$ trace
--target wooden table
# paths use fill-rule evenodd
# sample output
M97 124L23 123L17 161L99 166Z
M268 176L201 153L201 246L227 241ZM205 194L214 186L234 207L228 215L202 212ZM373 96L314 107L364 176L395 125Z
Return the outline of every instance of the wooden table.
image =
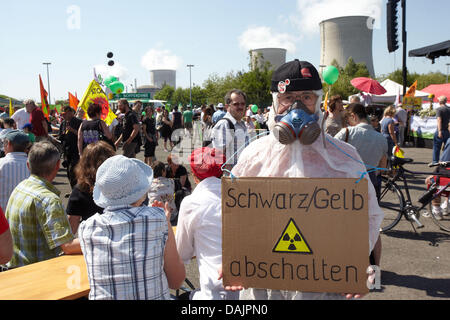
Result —
M0 300L72 300L87 296L90 291L86 265L83 255L65 255L60 257L29 265L15 269L0 273Z
M86 264L83 255L63 255L63 256L11 270L0 273L0 300L72 300L87 296L90 290ZM176 233L176 227L172 227L174 233Z

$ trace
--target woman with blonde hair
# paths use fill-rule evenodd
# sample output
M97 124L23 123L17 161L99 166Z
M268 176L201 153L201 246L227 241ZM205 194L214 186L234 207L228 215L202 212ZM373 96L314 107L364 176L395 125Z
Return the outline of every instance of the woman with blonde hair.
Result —
M97 170L105 160L115 155L114 149L107 142L99 141L98 142L87 145L83 152L79 162L75 168L75 173L77 181L77 185L73 189L69 199L66 211L68 215L73 234L77 233L78 227L81 221L86 220L97 212L102 213L103 209L95 204L93 200L93 190L96 178Z
M398 148L398 144L397 135L395 131L395 126L396 122L394 118L396 113L396 108L392 105L385 109L383 118L380 125L381 127L381 132L388 142L388 158L392 157L392 153L394 146Z

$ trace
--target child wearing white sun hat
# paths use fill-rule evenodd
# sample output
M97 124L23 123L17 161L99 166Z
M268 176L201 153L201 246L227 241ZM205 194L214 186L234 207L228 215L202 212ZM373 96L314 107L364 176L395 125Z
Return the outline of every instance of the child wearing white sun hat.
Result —
M94 202L105 209L103 214L96 214L81 224L79 230L79 237L81 246L87 265L90 288L89 300L139 300L170 299L169 289L178 289L185 278L185 269L176 249L175 240L168 216L170 217L170 209L166 202L165 211L161 208L162 203L154 203L159 207L148 207L142 205L150 188L154 173L150 167L140 160L127 158L121 155L117 155L106 160L98 169L93 194Z

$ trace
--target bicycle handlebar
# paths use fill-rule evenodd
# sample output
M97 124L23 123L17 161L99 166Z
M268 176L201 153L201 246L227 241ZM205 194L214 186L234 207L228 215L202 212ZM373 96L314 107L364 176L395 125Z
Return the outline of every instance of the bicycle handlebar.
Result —
M431 163L427 166L431 168L432 167L442 166L443 167L449 167L450 165L450 161L444 161L446 162Z
M424 172L412 171L405 168L404 167L404 163L396 163L395 165L400 167L406 172L411 174L426 175L431 175L442 176L447 175L444 173L428 172ZM427 166L432 167L441 166L446 167L450 167L450 161L445 161L447 162L439 162L434 164L430 164ZM400 160L402 159L394 156L392 158ZM414 162L410 162L408 163L412 163Z

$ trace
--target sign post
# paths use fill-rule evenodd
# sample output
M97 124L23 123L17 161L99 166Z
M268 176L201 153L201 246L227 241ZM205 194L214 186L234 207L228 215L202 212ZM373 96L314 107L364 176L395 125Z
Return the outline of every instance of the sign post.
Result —
M118 94L113 98L118 99L123 99L134 100L145 99L150 100L151 98L151 94L149 93L120 93L122 94Z

